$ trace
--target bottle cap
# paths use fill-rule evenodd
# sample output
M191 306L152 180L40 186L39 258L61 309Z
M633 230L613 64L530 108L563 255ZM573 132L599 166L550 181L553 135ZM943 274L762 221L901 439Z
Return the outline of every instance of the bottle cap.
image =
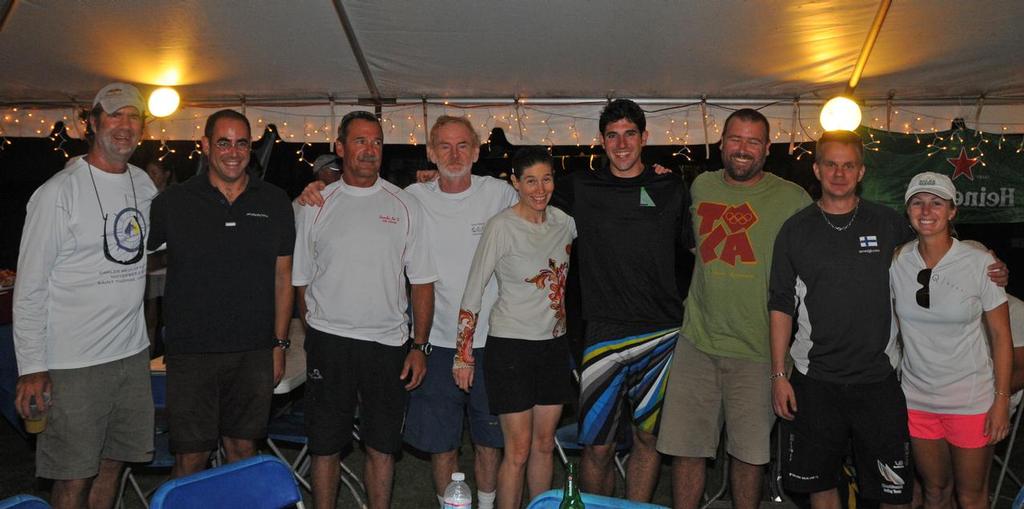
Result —
M460 482L465 480L465 474L461 472L454 472L451 477L452 481Z

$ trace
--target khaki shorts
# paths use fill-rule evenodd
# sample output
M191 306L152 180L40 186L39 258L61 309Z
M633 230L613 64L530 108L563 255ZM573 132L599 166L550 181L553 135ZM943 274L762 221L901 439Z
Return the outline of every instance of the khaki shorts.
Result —
M66 480L91 478L97 474L101 458L124 462L148 462L152 459L154 431L154 410L150 381L148 349L127 358L98 365L73 369L49 370L52 386L52 406L48 412L46 428L39 436L37 444L37 477Z
M770 434L775 418L771 404L770 363L712 356L698 350L688 338L680 337L670 371L667 390L662 411L662 420L656 450L669 455L694 458L715 456L723 421L726 427L726 451L732 456L746 463L757 465L768 463L770 458Z

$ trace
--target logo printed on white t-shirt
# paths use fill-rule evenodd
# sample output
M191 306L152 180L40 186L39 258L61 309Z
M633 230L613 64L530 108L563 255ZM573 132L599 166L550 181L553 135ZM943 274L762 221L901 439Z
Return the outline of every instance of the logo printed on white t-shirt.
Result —
M473 223L471 226L471 235L477 236L481 235L484 229L485 223Z
M381 214L379 218L382 223L391 224L398 224L400 220L398 217Z

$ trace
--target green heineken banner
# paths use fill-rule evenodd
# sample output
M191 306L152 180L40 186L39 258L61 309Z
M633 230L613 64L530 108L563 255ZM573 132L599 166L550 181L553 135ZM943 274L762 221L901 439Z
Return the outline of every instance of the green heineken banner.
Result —
M921 134L901 134L861 127L857 130L866 144L865 159L866 171L862 182L863 198L903 210L904 194L910 179L919 172L932 171L950 176L957 190L956 202L959 209L956 223L1024 223L1024 136L983 133L967 129Z

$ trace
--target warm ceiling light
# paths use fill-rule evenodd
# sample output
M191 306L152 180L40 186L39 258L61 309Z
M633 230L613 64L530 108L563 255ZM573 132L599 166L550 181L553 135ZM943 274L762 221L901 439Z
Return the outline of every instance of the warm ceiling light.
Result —
M821 111L819 119L822 127L825 131L842 130L852 131L859 127L862 117L859 106L849 97L838 96L831 99L824 104Z
M148 103L149 112L156 117L165 117L170 115L176 111L180 103L180 99L179 95L173 88L167 87L162 87L153 91L150 96Z

